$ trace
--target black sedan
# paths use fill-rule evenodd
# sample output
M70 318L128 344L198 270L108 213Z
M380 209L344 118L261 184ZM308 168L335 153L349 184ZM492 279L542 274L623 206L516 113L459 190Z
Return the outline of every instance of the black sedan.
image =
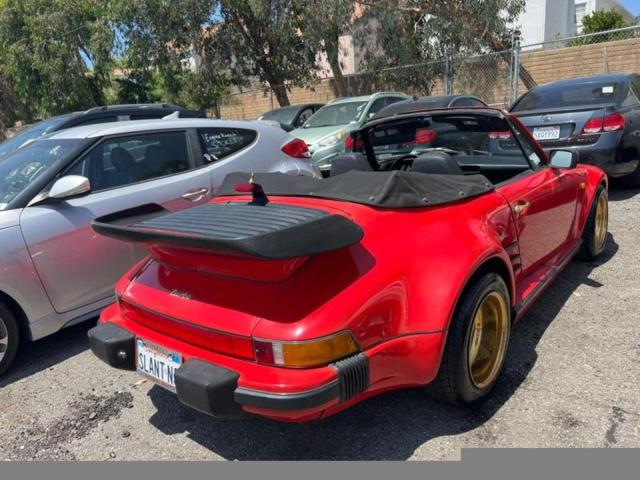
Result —
M568 149L577 151L579 162L600 166L611 177L626 177L631 187L640 188L640 74L606 74L559 81L538 86L521 96L510 109L531 132L534 138L548 151L554 149Z
M314 103L312 104L302 104L279 108L264 113L257 118L257 120L269 120L278 122L283 129L287 131L291 131L302 126L312 115L324 105L320 103Z

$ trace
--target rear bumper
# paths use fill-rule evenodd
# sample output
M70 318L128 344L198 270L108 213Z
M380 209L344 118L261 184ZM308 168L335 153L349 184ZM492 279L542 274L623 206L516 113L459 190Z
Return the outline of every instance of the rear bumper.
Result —
M181 355L184 363L175 373L178 398L185 404L209 415L232 418L249 413L285 422L304 422L328 417L372 396L398 388L422 386L433 380L437 374L446 337L445 331L407 334L385 340L374 345L362 352L327 366L309 369L292 369L270 366L205 350L143 326L121 315L117 303L102 311L99 325L89 332L90 346L97 356L114 367L131 370L135 369L135 348L131 354L137 336ZM126 355L119 353L123 348Z
M180 402L203 413L220 418L241 418L253 412L285 420L293 420L299 417L304 418L316 408L346 401L366 391L369 386L369 363L366 354L360 353L332 364L336 374L336 379L312 389L288 393L279 393L264 391L238 386L240 373L229 368L195 358L187 360L175 373L176 394ZM105 323L92 328L88 333L90 348L96 356L114 368L129 370L135 370L135 335L124 328L113 323ZM297 412L293 417L288 417L287 412Z

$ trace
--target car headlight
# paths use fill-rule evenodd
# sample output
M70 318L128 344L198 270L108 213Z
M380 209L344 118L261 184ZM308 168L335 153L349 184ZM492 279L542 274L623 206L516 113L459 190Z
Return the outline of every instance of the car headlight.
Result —
M293 368L308 368L328 365L332 362L346 357L359 351L358 345L350 332L344 331L331 336L305 341L293 342L264 340L253 339L256 360L260 363Z
M329 136L322 139L317 143L318 147L326 147L333 146L337 144L346 137L347 133L346 131L341 131L337 133Z

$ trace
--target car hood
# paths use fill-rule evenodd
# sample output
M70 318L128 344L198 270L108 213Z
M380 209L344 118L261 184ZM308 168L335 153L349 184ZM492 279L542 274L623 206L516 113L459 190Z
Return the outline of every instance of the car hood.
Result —
M355 124L345 124L343 125L334 125L325 127L309 128L300 128L290 132L293 136L303 140L308 144L312 146L324 138L342 131L350 131L358 126Z
M18 226L19 224L19 220L21 209L11 209L13 210L0 211L0 230L11 227Z

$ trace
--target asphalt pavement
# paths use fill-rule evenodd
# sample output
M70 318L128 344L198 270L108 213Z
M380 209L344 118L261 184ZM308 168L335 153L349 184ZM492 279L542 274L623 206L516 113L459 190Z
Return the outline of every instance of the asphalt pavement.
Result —
M610 232L604 257L593 263L572 262L514 330L506 368L492 398L475 409L458 409L430 399L420 390L402 390L376 397L327 420L308 424L286 424L260 419L236 421L212 419L182 406L174 395L132 373L110 369L89 352L85 334L92 322L68 329L23 349L10 373L0 380L0 459L149 460L153 459L268 460L290 459L393 460L459 459L462 448L491 447L640 447L640 192L613 188L610 194Z

